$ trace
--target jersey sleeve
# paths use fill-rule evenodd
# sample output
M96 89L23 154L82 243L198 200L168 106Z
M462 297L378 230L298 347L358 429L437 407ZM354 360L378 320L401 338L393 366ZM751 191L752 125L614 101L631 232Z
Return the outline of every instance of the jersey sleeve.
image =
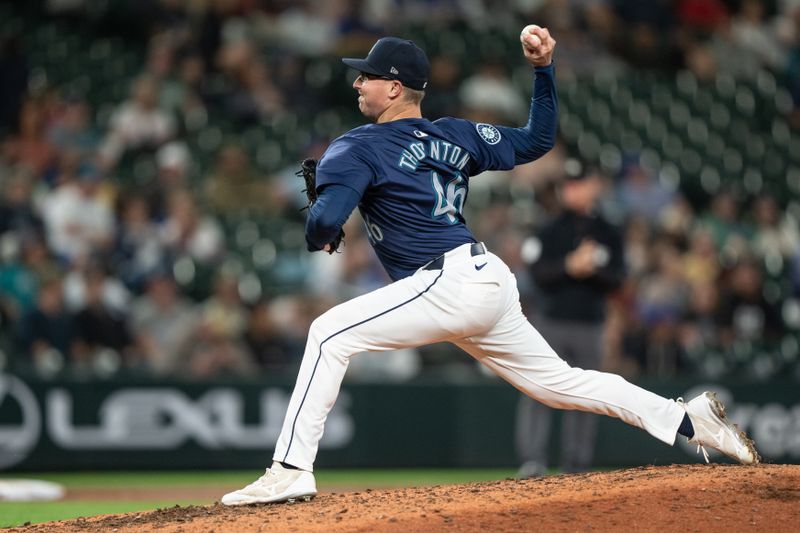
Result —
M363 146L363 141L357 138L349 137L339 137L329 146L318 164L316 176L316 185L318 191L327 185L334 184L342 185L352 189L362 196L378 172L377 163L370 157L368 152Z
M448 118L438 120L434 124L456 136L470 152L473 158L472 175L488 170L506 170L537 159L554 147L557 131L558 101L557 97L553 64L534 68L533 91L528 121L525 127L515 128Z
M448 118L436 120L435 125L441 129L450 132L457 141L470 152L472 163L468 174L475 175L487 170L507 170L515 167L515 157L514 146L510 139L503 135L496 126L485 123L475 123L464 119Z
M512 142L515 152L515 163L519 165L533 161L544 155L554 146L558 127L558 102L554 72L554 64L535 68L533 91L528 121L525 127L519 128L500 126L498 128L501 134Z

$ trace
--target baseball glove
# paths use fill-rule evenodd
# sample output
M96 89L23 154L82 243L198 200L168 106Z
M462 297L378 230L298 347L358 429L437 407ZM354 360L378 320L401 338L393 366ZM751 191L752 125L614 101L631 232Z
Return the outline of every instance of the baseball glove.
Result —
M309 209L318 199L316 188L316 174L317 160L310 158L301 161L300 170L296 172L296 175L303 178L305 183L305 188L303 191L306 195L308 203L302 210ZM343 242L345 235L344 231L340 229L336 238L329 243L327 251L331 254L338 251L340 246Z

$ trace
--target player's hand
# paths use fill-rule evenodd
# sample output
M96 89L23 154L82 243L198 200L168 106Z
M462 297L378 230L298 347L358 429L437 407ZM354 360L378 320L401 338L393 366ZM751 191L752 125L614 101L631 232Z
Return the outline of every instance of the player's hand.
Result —
M521 31L520 38L523 52L526 59L534 66L548 66L552 61L552 57L556 42L550 35L548 30L537 25L528 25Z

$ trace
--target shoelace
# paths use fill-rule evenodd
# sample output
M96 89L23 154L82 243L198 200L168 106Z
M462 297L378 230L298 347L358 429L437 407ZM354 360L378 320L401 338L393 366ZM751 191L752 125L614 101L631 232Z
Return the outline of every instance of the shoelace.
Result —
M706 463L710 463L709 456L704 446L698 442L697 447L696 453L698 453L702 452L703 455ZM682 397L678 397L676 401L676 403L678 403L682 405L686 405ZM691 439L686 439L689 440Z

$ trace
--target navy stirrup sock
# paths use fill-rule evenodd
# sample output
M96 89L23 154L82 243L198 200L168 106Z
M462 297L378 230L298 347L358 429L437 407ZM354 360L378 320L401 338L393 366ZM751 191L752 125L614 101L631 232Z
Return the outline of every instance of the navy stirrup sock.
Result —
M685 436L690 439L694 436L694 429L692 424L689 418L688 414L684 414L684 417L677 431L678 434Z
M291 470L298 470L300 469L295 466L284 462L279 462L279 463L283 468Z

